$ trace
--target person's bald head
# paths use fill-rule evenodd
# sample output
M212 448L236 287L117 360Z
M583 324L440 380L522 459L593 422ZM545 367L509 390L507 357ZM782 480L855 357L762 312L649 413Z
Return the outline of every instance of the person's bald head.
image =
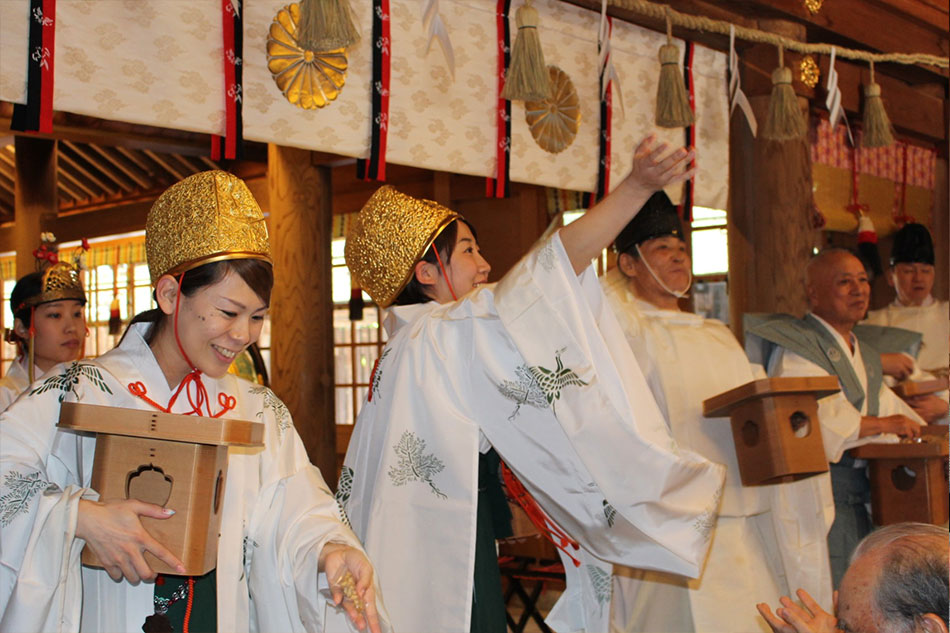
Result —
M854 324L861 320L867 311L870 292L868 276L861 261L851 253L843 249L827 249L816 255L809 261L805 273L806 293L811 311L835 327L850 330Z
M881 528L864 539L855 550L851 563L841 583L837 608L838 625L841 630L866 633L946 633L948 622L948 577L948 532L945 528L921 523L902 523Z

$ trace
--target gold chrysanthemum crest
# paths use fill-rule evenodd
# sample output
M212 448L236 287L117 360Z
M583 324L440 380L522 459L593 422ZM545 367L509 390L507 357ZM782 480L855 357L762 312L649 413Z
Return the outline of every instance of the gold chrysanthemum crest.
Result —
M278 87L291 104L304 109L322 108L339 96L345 82L348 63L344 48L322 52L315 52L302 47L296 38L300 17L300 8L296 2L280 10L272 22L266 47L268 67Z
M548 68L553 89L551 97L542 100L525 102L525 117L533 137L538 145L547 152L558 153L570 146L576 136L581 118L580 102L575 88L569 76L558 67L551 65Z
M802 58L800 65L800 76L802 83L810 88L814 88L817 85L820 78L820 70L815 60L812 56L808 55Z

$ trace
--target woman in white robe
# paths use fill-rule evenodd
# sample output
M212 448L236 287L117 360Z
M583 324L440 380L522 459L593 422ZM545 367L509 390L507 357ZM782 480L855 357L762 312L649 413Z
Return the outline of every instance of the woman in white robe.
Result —
M147 231L148 256L159 308L153 322L133 323L119 347L97 359L58 366L0 417L4 435L0 453L0 519L3 529L0 551L0 631L139 631L148 616L158 615L168 603L159 596L143 551L182 571L181 563L143 528L139 517L166 518L174 511L133 499L101 500L89 486L95 446L94 437L56 429L62 401L185 414L216 415L264 423L264 448L231 448L217 553L216 588L211 597L187 585L195 604L215 605L217 631L323 631L328 601L319 588L328 586L334 603L344 599L340 580L348 570L365 605L365 618L348 598L342 604L358 627L379 631L372 568L316 468L310 463L284 404L269 390L226 373L234 356L258 338L269 298L272 276L266 230L260 209L244 183L226 172L203 172L174 185L157 200L149 216ZM104 569L80 567L82 546L93 548Z
M8 341L16 343L18 353L0 382L0 413L4 410L29 386L32 374L34 381L57 364L79 359L83 354L83 339L87 335L84 311L86 299L76 268L64 261L41 272L29 273L18 280L11 293L10 306L14 319L14 327L7 332ZM31 368L30 349L31 345L33 349Z
M561 547L568 587L547 620L555 630L606 632L612 561L695 575L703 558L722 479L722 468L675 447L633 358L607 305L589 264L655 189L689 176L681 171L691 155L682 149L667 157L648 140L638 146L632 173L614 192L579 220L542 241L496 285L484 286L489 271L467 226L459 222L456 242L427 260L422 258L443 228L459 216L444 207L383 188L365 205L347 238L347 264L356 279L383 308L391 304L411 279L432 301L392 307L385 320L391 336L372 376L370 397L360 413L343 468L339 498L375 564L394 629L414 632L467 633L471 628L473 595L478 505L478 454L493 447L537 502Z

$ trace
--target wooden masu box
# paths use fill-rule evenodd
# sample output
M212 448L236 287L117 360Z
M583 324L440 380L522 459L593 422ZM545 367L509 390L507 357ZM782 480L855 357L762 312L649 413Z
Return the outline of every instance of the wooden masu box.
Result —
M792 481L828 471L827 459L824 451L817 411L817 400L840 390L836 377L782 377L756 380L705 400L703 404L705 418L730 416L742 484L746 486L770 484Z
M229 446L263 446L263 424L245 421L170 414L162 412L108 407L76 403L63 403L59 423L60 428L76 431L98 433L90 487L99 492L100 500L133 498L174 509L177 513L168 519L140 518L148 532L181 560L186 568L185 575L203 575L216 566L217 544L227 471ZM146 551L145 559L155 572L174 574L179 573ZM103 566L91 549L85 548L82 554L82 564L98 567Z
M868 460L871 489L872 518L877 526L909 521L945 525L950 517L950 500L948 496L948 427L942 425L922 426L921 442L889 444L867 444L851 450L854 457Z

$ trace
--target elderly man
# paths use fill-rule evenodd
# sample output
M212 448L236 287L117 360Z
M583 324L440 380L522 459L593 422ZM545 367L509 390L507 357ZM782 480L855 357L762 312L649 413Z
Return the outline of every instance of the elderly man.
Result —
M871 531L871 523L867 508L871 496L864 463L853 459L845 450L873 441L894 441L896 436L917 437L924 421L883 383L879 353L856 338L851 330L867 311L870 288L864 265L853 255L844 249L829 249L815 256L806 267L806 291L811 311L801 320L788 315L746 316L746 347L751 359L766 364L769 376L816 376L835 375L843 391L820 400L818 413L826 456L831 464L831 479L834 507L828 514L834 517L828 537L833 583L837 586L846 568L848 557L860 539ZM815 494L829 507L827 488L820 477L810 479Z
M917 361L923 372L917 370L911 358L904 354L887 354L882 356L884 372L899 380L905 379L920 380L928 378L931 374L946 375L950 356L950 304L946 301L936 301L932 295L935 276L935 255L932 239L926 227L916 223L906 225L895 234L886 281L896 290L896 298L889 306L868 313L867 322L871 324L898 327L918 332L924 337ZM948 423L948 393L943 391L940 395L918 396L907 401L920 416L929 422Z
M766 604L756 605L775 633L834 633L840 631L867 633L948 633L948 573L948 557L950 553L947 529L922 523L901 523L888 526L870 534L858 545L837 596L836 605L837 618L821 609L804 590L797 592L804 609L785 596L781 601L782 606L774 615Z
M727 466L726 481L717 517L709 517L709 527L713 529L712 545L700 579L691 579L660 572L615 566L611 621L611 631L738 633L767 631L766 625L756 613L736 610L735 606L756 595L758 600L776 600L792 587L803 586L817 595L827 586L826 604L831 602L825 539L826 529L820 509L812 503L812 525L821 525L810 538L804 538L807 511L797 502L776 503L777 493L794 485L742 487L729 419L705 419L702 412L702 400L764 376L763 368L751 365L731 331L720 322L682 311L677 300L688 292L691 282L691 264L676 209L663 191L655 193L617 237L618 267L610 272L604 282L607 298L677 444Z

